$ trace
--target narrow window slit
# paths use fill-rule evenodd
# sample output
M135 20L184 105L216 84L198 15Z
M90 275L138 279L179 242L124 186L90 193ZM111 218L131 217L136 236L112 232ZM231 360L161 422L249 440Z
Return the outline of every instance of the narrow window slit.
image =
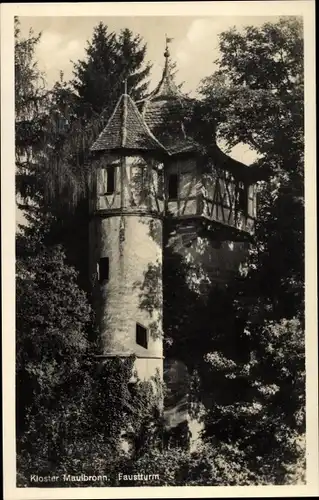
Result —
M248 189L247 185L243 185L239 187L238 192L238 208L245 214L247 214L248 210Z
M106 182L106 194L113 194L115 190L115 166L108 166L106 170L106 175L107 177Z
M136 323L136 343L146 349L148 348L148 334L147 329L138 323Z
M168 183L168 195L169 199L177 199L178 197L178 190L179 178L177 174L172 174L169 176Z
M99 282L102 283L109 280L109 259L108 257L104 257L100 259L98 268Z

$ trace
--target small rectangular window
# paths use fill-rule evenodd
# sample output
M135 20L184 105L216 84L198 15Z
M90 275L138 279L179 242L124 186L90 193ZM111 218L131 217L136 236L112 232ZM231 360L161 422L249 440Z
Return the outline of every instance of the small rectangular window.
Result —
M248 208L248 189L247 185L240 185L238 189L238 209L242 211L243 213L247 214Z
M102 283L109 280L109 259L108 257L104 257L100 259L99 264L99 279L100 283Z
M148 334L147 329L138 323L136 323L136 343L146 349L148 348Z
M157 195L161 200L163 197L163 174L162 170L159 170L156 174L156 184L157 188L156 191Z
M148 172L147 167L141 167L139 168L140 172L139 174L140 178L140 188L141 201L144 202L148 194Z
M172 174L169 176L168 183L168 195L169 199L177 199L178 197L178 189L179 179L177 174Z
M115 190L115 166L108 166L106 170L107 179L106 182L106 194L113 194Z

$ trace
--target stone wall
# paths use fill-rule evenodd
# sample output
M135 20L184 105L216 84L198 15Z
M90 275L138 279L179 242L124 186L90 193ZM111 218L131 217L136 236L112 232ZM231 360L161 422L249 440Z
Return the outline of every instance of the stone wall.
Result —
M162 220L145 215L116 215L107 217L96 215L90 225L90 269L93 285L93 297L100 334L100 354L109 356L134 354L139 358L136 365L142 378L147 378L149 373L154 375L157 369L162 375L162 346L163 342L162 319L163 300L162 295ZM98 281L98 270L99 260L104 257L109 257L109 280L102 283ZM148 330L148 347L144 348L136 343L136 326L137 322Z

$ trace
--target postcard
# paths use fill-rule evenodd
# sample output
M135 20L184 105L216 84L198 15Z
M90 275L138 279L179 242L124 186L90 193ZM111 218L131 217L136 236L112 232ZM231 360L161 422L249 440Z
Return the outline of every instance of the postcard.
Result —
M318 494L318 429L316 241L315 60L314 1L254 2L219 2L69 3L3 4L1 8L2 92L2 190L4 487L5 499L216 497L308 496Z

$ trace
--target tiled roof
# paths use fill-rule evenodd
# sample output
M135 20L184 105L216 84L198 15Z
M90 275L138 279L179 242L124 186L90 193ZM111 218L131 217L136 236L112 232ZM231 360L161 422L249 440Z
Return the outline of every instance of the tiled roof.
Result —
M183 140L175 140L172 145L168 145L167 148L168 152L172 155L181 153L194 152L198 150L199 145L195 142L189 139L185 139Z
M152 132L170 152L172 154L194 150L194 142L186 136L184 125L184 118L191 100L185 95L183 95L175 83L170 71L167 53L166 54L165 66L161 80L153 92L143 100L138 103L144 120L147 125Z
M146 124L152 132L166 148L170 148L177 140L178 143L188 141L184 126L184 119L186 115L188 102L185 100L183 101L179 98L174 100L173 99L149 100L144 104L142 115Z
M151 94L147 98L147 100L171 99L175 99L178 97L183 98L183 95L174 81L171 75L164 70L164 72L161 80L157 86Z
M173 122L171 121L181 120L183 113L183 103L179 100L170 100L163 99L159 100L154 100L156 101L148 100L145 104L143 110L142 115L149 128L156 131L156 129L162 126L168 122L168 121Z
M256 174L256 169L237 160L222 151L219 146L215 142L215 144L211 146L211 154L215 159L216 163L219 167L231 171L236 177L236 175L240 178L244 180L245 178L249 179L250 178L252 179Z
M159 150L166 151L164 147L155 137L149 129L138 110L137 106L128 95L123 94L117 103L113 113L104 129L101 133L96 141L91 148L91 151L113 150L124 149L150 151Z
M186 134L184 126L184 118L188 112L188 107L192 105L192 100L181 93L174 82L169 70L168 59L167 56L161 81L153 92L146 98L138 103L139 108L126 93L121 96L108 123L91 148L91 151L118 150L122 149L146 151L161 151L169 156L185 153L197 152L201 149L197 143L191 137ZM252 177L256 169L251 169L242 163L235 160L223 152L214 142L210 147L210 153L220 167L230 170L242 177L248 176Z

